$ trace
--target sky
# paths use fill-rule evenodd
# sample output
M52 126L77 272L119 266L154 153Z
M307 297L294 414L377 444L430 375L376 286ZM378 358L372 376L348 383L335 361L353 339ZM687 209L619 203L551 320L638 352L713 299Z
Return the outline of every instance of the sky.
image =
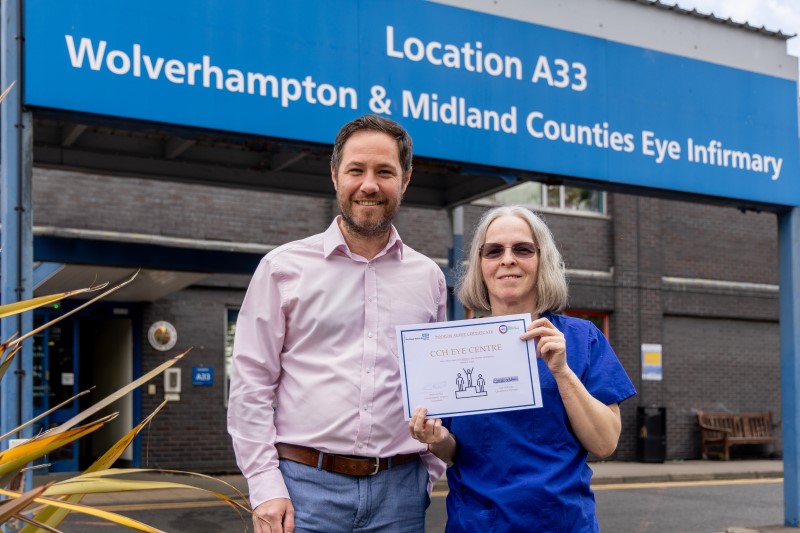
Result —
M672 5L676 4L685 9L694 9L704 13L712 13L721 18L730 18L734 21L742 23L746 22L753 26L759 27L764 26L769 30L775 31L779 30L786 34L800 34L800 1L796 0L662 0L663 3ZM787 45L788 53L795 56L800 56L800 36L788 40Z

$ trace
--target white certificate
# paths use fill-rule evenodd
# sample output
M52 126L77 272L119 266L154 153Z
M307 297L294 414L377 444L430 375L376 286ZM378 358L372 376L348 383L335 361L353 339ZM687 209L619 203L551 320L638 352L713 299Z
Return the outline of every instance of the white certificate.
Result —
M400 326L396 327L405 419L410 419L416 406L426 407L430 417L448 417L542 407L541 392L534 343L520 340L520 336L531 322L530 313L498 317Z

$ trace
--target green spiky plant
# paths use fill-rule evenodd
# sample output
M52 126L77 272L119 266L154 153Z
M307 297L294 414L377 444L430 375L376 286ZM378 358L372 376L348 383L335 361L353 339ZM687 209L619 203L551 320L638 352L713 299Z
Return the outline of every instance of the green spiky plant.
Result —
M214 496L236 509L246 528L243 516L253 514L244 495L225 482L216 480L225 486L221 490L232 491L238 495L234 499L222 493L180 483L126 479L126 475L148 472L180 473L208 478L209 476L188 472L136 469L111 469L112 466L139 433L168 402L163 403L140 423L133 428L81 474L58 482L41 485L25 492L21 490L23 475L34 461L40 460L49 453L99 429L116 417L116 413L86 422L94 415L181 360L190 350L186 350L81 412L66 422L26 440L14 447L0 452L0 527L17 529L22 524L22 533L31 533L39 531L58 532L57 528L70 512L84 513L140 531L156 533L160 530L122 515L79 503L87 494L170 489L194 489ZM135 276L111 288L106 284L0 305L0 320L20 313L31 312L38 307L53 304L63 299L80 294L103 291L78 307L20 336L15 336L0 343L0 382L21 350L23 342L69 316L127 285L135 279ZM59 408L88 393L88 389L0 436L0 442L5 441ZM14 83L0 95L0 103L13 87Z

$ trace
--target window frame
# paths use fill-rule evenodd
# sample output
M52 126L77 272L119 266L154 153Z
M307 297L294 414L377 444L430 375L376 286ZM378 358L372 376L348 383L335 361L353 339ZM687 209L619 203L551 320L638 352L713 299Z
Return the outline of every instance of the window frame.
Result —
M609 342L611 341L609 328L610 318L610 313L603 311L587 310L576 308L578 309L569 309L564 311L565 316L572 316L577 318L598 317L602 319L602 327L599 328Z
M223 382L223 391L224 397L223 404L227 409L230 388L231 368L233 352L233 343L235 336L236 323L240 311L240 307L225 307L224 333L223 368L224 377ZM231 324L233 327L231 331Z
M541 204L535 204L511 202L507 203L493 199L486 196L473 201L473 205L492 207L517 204L522 205L538 212L587 217L594 218L607 218L607 191L596 189L586 189L579 187L569 187L573 188L599 192L600 196L601 211L589 211L569 208L565 206L566 191L567 185L548 185L547 183L534 181L525 181L525 182L514 184L513 186L493 194L498 194L512 189L526 183L533 183L538 184L541 188ZM548 206L549 190L550 187L558 187L559 193L559 198L558 207Z

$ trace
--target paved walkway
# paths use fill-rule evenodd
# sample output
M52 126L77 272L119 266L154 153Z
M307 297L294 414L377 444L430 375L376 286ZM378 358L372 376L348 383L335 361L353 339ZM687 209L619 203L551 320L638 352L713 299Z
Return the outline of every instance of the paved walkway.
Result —
M593 462L589 464L594 471L593 485L597 485L737 479L780 478L783 474L782 460L735 460L729 461L697 460L682 461L668 461L664 463L608 462ZM129 492L85 496L84 502L92 505L121 506L133 504L178 502L210 500L215 498L204 491L188 489L168 489L155 491ZM139 474L134 478L182 483L234 496L237 489L243 494L247 491L246 483L240 475L217 475L215 479L169 474ZM788 528L781 525L766 525L757 529L730 527L724 533L800 533L799 528ZM34 484L38 485L51 480L58 480L68 476L57 474L34 475ZM434 491L447 491L446 481L439 481Z
M664 463L610 462L594 462L589 465L594 470L593 484L638 483L677 481L699 481L719 479L742 479L783 477L783 464L781 460L735 460L727 461L705 460L687 460L685 461L668 461Z

